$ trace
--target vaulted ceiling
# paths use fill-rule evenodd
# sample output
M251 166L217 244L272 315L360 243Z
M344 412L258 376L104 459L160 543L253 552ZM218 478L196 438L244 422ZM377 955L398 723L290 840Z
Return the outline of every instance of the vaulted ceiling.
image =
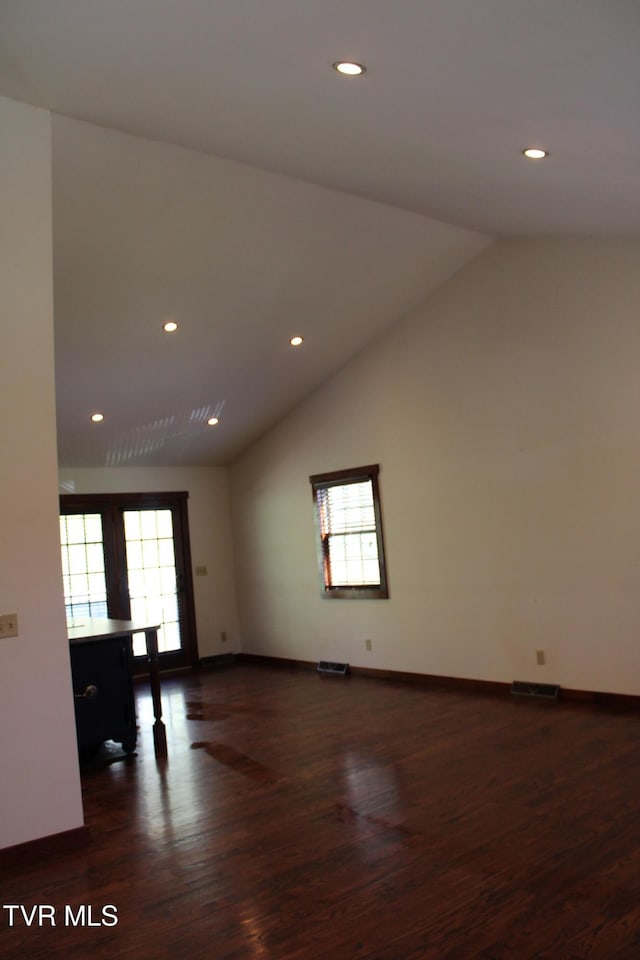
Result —
M640 228L640 4L635 0L287 0L131 0L4 0L0 5L0 94L53 111L55 317L60 461L67 465L225 463L484 247L491 237L518 234L637 234ZM342 58L359 61L368 68L361 78L342 77L331 66ZM520 152L530 145L550 151L545 161L527 161ZM161 323L171 317L180 324L174 334L164 334ZM95 426L88 417L99 408L106 418ZM288 345L293 334L304 336L302 347Z

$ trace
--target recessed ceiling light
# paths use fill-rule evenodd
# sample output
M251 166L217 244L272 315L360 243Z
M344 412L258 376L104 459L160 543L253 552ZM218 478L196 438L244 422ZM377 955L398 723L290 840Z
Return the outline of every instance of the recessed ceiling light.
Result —
M214 416L215 417L211 417L207 420L207 424L210 426L214 426L218 424L219 422L219 418Z
M299 336L293 336L290 340L290 344L295 347L300 346L303 342L303 337L298 335Z
M96 423L100 422L104 420L104 415L101 413L97 412L93 414L92 413L91 420L92 422Z
M360 63L349 61L341 61L333 63L333 66L336 71L347 76L358 76L363 75L366 71L366 67Z
M177 331L178 326L177 322L171 320L164 323L163 326L164 331L169 333Z
M542 149L538 148L527 148L522 151L522 153L525 157L529 159L543 159L548 156L548 152Z

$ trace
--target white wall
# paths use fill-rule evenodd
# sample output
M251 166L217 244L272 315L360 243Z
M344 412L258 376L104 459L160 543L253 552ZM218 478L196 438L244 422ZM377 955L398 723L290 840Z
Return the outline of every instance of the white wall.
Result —
M124 493L177 491L188 490L188 508L197 635L200 658L239 651L240 641L234 574L234 563L229 500L229 476L226 468L134 468L59 468L60 493ZM207 576L195 576L195 566L207 566ZM226 642L221 641L221 632L226 632Z
M19 637L0 640L0 704L3 733L0 739L0 848L82 826L83 820L60 560L56 475L56 437L54 383L51 225L50 114L0 98L0 324L0 379L4 399L0 433L2 453L2 535L0 539L0 613L18 613Z
M237 462L232 469L232 499L244 651L315 661L322 658L381 668L503 681L540 680L575 688L638 694L640 685L640 242L629 240L542 240L501 242L455 276L417 312L360 355ZM391 598L386 601L333 601L320 599L309 474L378 462ZM546 666L536 666L537 649L545 650Z

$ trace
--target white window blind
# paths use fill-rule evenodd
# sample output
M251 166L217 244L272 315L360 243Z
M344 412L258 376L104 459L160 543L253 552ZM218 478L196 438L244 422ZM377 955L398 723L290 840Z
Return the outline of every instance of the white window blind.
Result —
M322 538L327 541L328 555L332 586L359 586L376 585L380 583L376 529L372 482L368 480L341 486L333 486L318 490L317 498Z

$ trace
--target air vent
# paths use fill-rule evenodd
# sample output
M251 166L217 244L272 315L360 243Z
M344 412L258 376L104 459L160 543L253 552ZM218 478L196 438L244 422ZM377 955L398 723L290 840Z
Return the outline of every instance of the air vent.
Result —
M318 673L342 676L346 676L349 672L349 668L348 664L342 663L336 663L324 661L320 661L317 668Z
M558 685L518 681L513 681L511 691L512 695L524 696L555 700L558 698L560 689Z

